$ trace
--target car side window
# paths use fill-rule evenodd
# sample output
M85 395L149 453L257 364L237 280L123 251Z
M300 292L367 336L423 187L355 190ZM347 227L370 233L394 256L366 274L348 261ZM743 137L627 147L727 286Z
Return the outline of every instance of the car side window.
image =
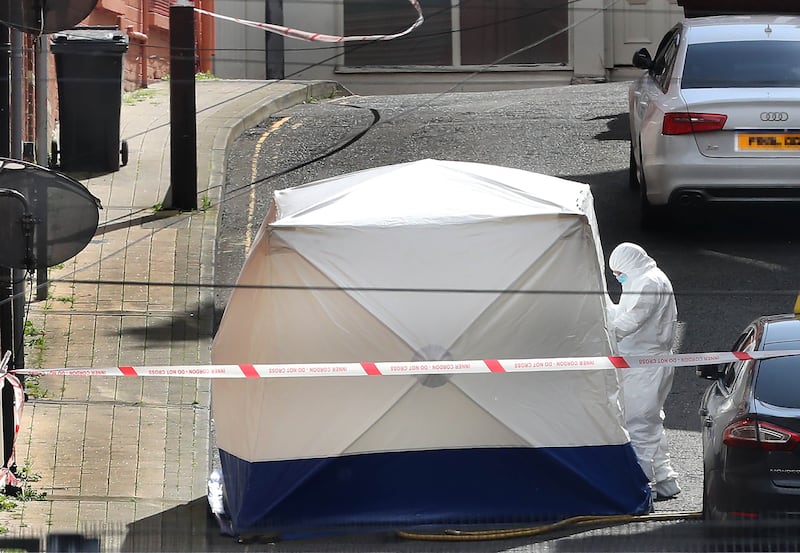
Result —
M726 390L731 391L738 377L751 362L748 360L743 360L730 363L726 367L722 380L722 384ZM743 351L741 352L753 351L755 344L755 333L751 330L741 337L734 346L733 351Z
M722 380L722 384L726 390L730 390L736 378L736 372L737 366L739 362L730 363L726 366L724 374Z
M675 27L668 33L664 37L659 45L655 55L650 73L656 84L665 92L668 88L677 56L680 37L679 27Z

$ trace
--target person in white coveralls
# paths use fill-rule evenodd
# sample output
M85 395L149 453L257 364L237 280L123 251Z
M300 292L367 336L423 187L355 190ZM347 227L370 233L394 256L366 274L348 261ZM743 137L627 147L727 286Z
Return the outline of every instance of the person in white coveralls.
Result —
M670 280L643 248L633 243L621 243L611 252L608 266L622 286L622 293L618 304L608 301L609 328L615 335L620 355L671 355L677 319L677 308ZM654 366L645 368L625 369L619 371L622 386L625 423L640 466L650 481L655 500L671 499L681 492L676 472L671 465L666 435L663 423L665 416L663 406L673 384L674 366Z

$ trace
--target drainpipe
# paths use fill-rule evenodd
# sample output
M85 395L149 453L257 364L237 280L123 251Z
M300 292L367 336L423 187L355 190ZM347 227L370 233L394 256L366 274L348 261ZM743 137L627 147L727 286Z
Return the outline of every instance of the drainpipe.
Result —
M148 69L149 61L147 57L147 49L146 44L149 31L149 20L152 0L141 0L142 4L142 8L141 31L143 38L141 50L142 54L141 67L141 84L142 88L147 88L148 84Z
M36 142L35 153L36 164L49 168L48 149L50 141L47 104L49 83L48 76L47 35L41 35L35 39L35 110L36 114L35 121L36 128L35 137ZM48 270L45 263L46 257L46 240L41 238L46 237L46 225L42 224L38 230L39 240L37 246L37 258L39 262L36 271L37 276L36 299L42 301L47 299L49 287L47 278ZM38 196L38 200L42 206L47 200L47 193ZM47 208L41 213L48 213Z
M215 22L213 17L205 15L199 15L199 48L200 72L213 72L215 51L214 47L215 43ZM198 0L197 4L200 8L213 13L215 9L214 0Z
M148 88L148 68L147 49L146 45L148 40L148 34L149 0L140 0L140 31L135 31L132 24L126 27L126 31L131 41L137 41L140 45L140 80L139 84L140 88Z

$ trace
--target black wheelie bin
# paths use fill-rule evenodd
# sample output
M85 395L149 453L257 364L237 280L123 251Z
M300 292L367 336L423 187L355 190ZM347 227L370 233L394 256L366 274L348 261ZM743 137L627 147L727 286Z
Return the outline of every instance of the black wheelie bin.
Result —
M127 143L120 140L120 116L122 96L122 78L124 55L128 48L128 36L117 27L85 26L56 33L51 36L51 49L55 58L58 95L59 123L58 141L51 145L50 165L66 172L82 172L99 173L116 171L127 163Z

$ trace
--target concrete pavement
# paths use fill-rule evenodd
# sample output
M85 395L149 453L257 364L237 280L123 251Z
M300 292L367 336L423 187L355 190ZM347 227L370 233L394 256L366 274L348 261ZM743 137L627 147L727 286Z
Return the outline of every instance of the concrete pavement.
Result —
M179 365L208 363L214 320L213 277L217 208L224 184L227 147L239 134L280 109L315 98L324 98L343 93L341 86L330 82L197 81L198 212L182 213L158 210L170 192L169 82L160 82L124 96L121 113L121 138L127 140L130 161L116 172L97 176L75 175L102 203L99 228L92 242L71 261L52 270L47 300L31 302L25 354L26 368L113 367L124 365ZM206 517L206 483L212 460L209 381L194 378L29 377L29 398L24 407L16 449L17 461L29 499L0 511L0 525L9 531L0 537L0 549L9 539L30 538L47 547L47 535L80 533L103 551L198 551L243 550L230 538L221 537L213 520Z

